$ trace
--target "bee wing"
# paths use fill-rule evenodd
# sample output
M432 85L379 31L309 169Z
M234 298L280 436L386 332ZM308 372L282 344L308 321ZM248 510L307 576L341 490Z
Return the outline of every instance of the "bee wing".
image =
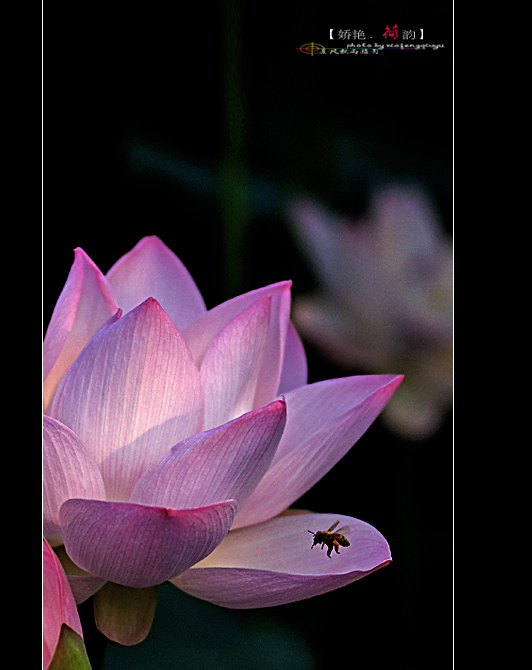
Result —
M351 527L349 526L343 526L336 531L337 533L345 535L347 533L351 530Z
M336 520L327 531L328 532L332 532L336 527L339 523L339 520Z

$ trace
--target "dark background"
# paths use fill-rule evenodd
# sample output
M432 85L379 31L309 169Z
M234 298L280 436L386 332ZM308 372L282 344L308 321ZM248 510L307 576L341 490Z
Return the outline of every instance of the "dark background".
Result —
M372 187L395 180L413 180L428 190L447 229L452 233L452 3L310 2L275 3L209 2L183 8L177 3L133 5L126 3L47 9L44 15L44 155L43 320L45 328L73 261L73 249L80 245L104 272L145 235L156 234L181 258L195 279L209 308L235 295L282 279L292 279L294 297L311 290L317 283L288 226L284 206L290 193L303 192L352 217L364 213ZM378 528L389 541L394 559L390 566L348 587L300 603L254 611L230 611L190 598L165 584L152 632L144 643L130 649L108 646L106 668L324 668L333 665L362 668L446 669L452 666L452 423L448 416L441 430L431 438L416 443L395 436L377 420L350 453L299 502L302 507L357 516ZM386 24L424 32L424 42L446 45L440 50L380 52L376 55L304 55L297 48L310 42L339 47L355 41L329 40L329 29L365 30L367 42L382 42ZM333 367L306 343L310 382L359 372Z

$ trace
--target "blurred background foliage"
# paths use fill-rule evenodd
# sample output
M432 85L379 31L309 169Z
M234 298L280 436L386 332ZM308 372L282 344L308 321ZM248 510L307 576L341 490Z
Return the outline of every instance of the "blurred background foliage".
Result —
M125 3L45 8L43 319L45 329L73 260L73 249L80 245L104 272L145 235L157 234L185 263L210 307L237 294L284 279L292 279L294 301L319 288L319 281L292 228L287 208L293 196L303 194L353 221L366 215L374 188L395 183L414 183L428 194L448 238L452 232L452 3L407 2L302 2L257 4L224 0L194 6L169 3L135 6ZM448 411L438 431L415 441L392 431L379 418L349 454L298 503L302 508L353 515L376 526L391 544L393 564L350 586L307 601L256 611L229 611L193 599L168 585L161 587L154 629L146 641L130 649L108 646L105 668L324 668L330 666L443 670L452 666L452 422ZM376 55L304 55L297 48L311 41L330 46L329 30L365 30L367 41L384 41L382 34L388 24L424 32L424 42L446 45L438 50L382 52ZM310 382L364 372L337 365L306 340Z

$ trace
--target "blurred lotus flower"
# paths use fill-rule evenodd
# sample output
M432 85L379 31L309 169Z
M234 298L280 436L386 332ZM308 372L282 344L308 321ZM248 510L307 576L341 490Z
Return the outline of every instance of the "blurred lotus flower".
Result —
M83 643L83 635L80 621L73 595L61 563L48 543L43 538L43 669L48 668L52 660L61 657L62 665L56 659L57 667L71 667L90 668Z
M290 214L298 235L320 281L318 294L297 300L294 309L294 320L300 332L334 362L349 369L377 373L388 368L401 371L406 378L383 413L383 419L400 434L414 439L427 437L439 427L452 398L452 248L424 191L413 187L393 186L375 192L367 219L353 221L331 215L314 202L301 199L293 203Z
M179 259L156 237L144 238L104 276L81 249L76 249L74 264L55 309L45 338L44 497L45 534L62 558L78 603L94 594L96 624L105 635L123 644L135 644L147 635L155 607L157 585L167 580L197 597L231 607L263 607L305 598L348 584L389 563L389 547L379 532L364 522L336 514L280 514L315 483L347 452L375 419L402 380L396 375L348 377L307 385L306 360L302 345L289 319L291 282L281 282L237 297L207 311L197 287ZM351 547L328 559L325 553L310 550L308 530L325 529L336 519L350 526Z

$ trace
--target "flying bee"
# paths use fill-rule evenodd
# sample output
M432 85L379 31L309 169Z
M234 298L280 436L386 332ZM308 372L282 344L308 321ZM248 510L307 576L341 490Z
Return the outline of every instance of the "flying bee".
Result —
M350 528L347 526L339 528L337 532L332 532L338 525L340 521L335 521L327 531L323 530L315 532L307 531L314 536L314 540L311 549L317 544L321 544L322 551L326 544L328 548L327 555L330 559L333 548L339 555L339 546L347 547L350 546L350 542L342 533L348 532Z

